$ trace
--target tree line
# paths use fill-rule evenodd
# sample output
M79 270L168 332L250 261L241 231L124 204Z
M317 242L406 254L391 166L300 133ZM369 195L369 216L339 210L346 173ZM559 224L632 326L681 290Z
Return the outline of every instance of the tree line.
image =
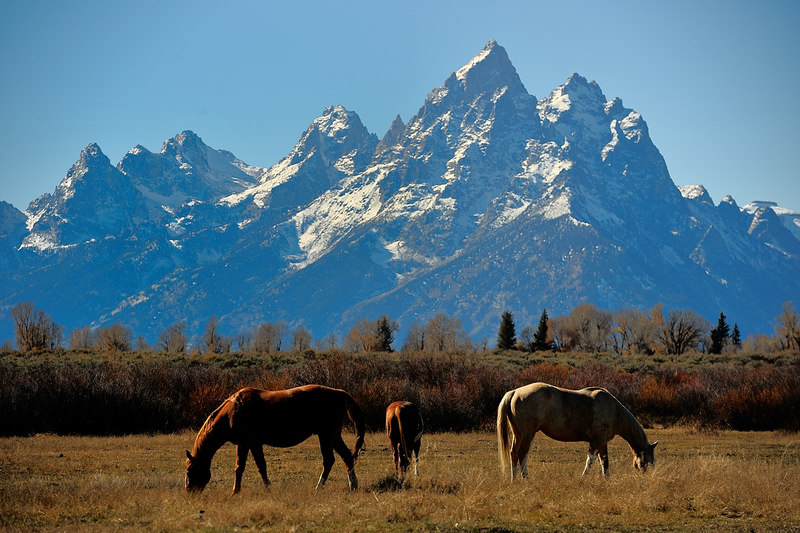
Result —
M734 351L761 352L800 351L800 318L791 301L786 301L776 318L773 335L755 334L742 341L737 322L731 326L725 314L721 311L715 326L693 310L674 309L665 313L661 303L648 310L630 308L608 311L587 303L576 306L569 314L552 317L544 309L537 325L525 325L517 336L513 312L507 311L501 314L495 350L544 351L632 354L681 354L692 351L717 354ZM398 349L394 334L400 330L398 323L386 314L375 320L362 319L355 323L339 341L333 333L315 340L310 330L302 325L290 331L284 321L266 322L232 336L221 334L218 317L210 316L201 335L193 339L188 336L186 322L177 322L160 332L155 346L150 346L142 335L137 336L126 326L120 323L93 329L88 326L77 327L65 338L64 327L54 322L46 312L36 309L34 302L22 302L11 308L16 348L22 352L67 348L71 350L126 351L160 351L168 353L200 352L213 354L320 350L341 349L350 352L390 352ZM410 326L399 351L431 354L485 352L493 348L487 339L477 343L471 340L458 318L438 313L423 323L415 321ZM14 349L9 340L3 348Z
M717 354L745 349L737 323L730 327L725 313L721 311L716 326L712 327L705 318L690 310L671 310L665 315L661 303L648 310L625 308L614 312L602 310L591 304L580 304L569 314L550 319L544 309L537 327L527 326L521 331L520 338L516 338L513 314L507 311L502 314L497 343L497 349L514 349L531 352L546 350L597 353L601 352L623 354L650 354L659 353L678 355L690 351ZM755 337L750 342L751 349L757 346L761 351L776 351L797 349L800 330L796 313L790 301L785 303L782 313L776 319L776 335L769 344Z

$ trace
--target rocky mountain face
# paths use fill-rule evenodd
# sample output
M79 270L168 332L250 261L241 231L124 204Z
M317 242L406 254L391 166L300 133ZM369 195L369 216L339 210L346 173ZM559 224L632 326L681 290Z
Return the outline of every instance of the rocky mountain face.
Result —
M607 100L597 84L575 74L542 100L528 93L502 47L493 41L428 94L420 110L405 123L398 117L381 140L367 130L355 113L334 105L313 121L289 154L270 168L251 167L227 152L210 148L188 130L165 142L159 154L137 145L114 167L96 144L88 145L54 192L34 200L24 213L0 202L0 339L14 335L8 312L17 302L30 300L67 328L123 323L152 342L169 325L186 320L190 335L199 335L210 315L218 315L222 331L233 335L267 321L284 320L292 327L305 325L316 338L345 332L356 320L388 314L405 329L440 312L458 318L473 339L495 338L501 312L511 310L519 327L536 323L543 308L553 317L587 301L609 310L663 303L666 309L690 308L713 320L721 310L745 332L769 332L783 302L800 296L800 216L763 201L740 208L729 196L716 206L702 186L676 187L642 117L617 99Z

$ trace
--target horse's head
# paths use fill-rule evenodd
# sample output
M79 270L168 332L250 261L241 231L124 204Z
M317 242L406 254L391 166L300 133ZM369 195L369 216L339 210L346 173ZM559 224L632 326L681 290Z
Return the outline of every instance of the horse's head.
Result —
M210 465L198 460L187 449L186 453L187 459L186 463L185 486L188 493L197 493L202 492L209 481L211 477Z
M654 449L658 443L657 440L654 444L649 444L646 448L635 453L633 462L634 468L643 472L647 470L648 467L654 465L655 459Z

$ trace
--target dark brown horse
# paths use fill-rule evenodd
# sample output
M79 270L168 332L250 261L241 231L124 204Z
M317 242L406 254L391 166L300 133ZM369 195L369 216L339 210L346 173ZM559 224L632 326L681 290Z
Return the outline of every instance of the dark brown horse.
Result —
M211 478L210 465L214 454L225 442L232 442L238 448L233 493L239 492L248 452L252 454L264 484L269 485L262 445L289 447L299 444L314 434L318 435L323 459L323 470L316 488L324 484L335 461L334 450L342 458L347 469L351 491L358 488L354 465L364 441L364 419L361 409L347 392L318 385L308 385L287 390L267 391L251 388L241 389L226 400L209 416L197 435L192 452L187 451L185 484L188 492L201 492ZM347 415L356 426L356 445L351 453L340 434Z
M414 454L414 473L418 475L419 452L424 425L423 420L415 404L405 401L396 401L389 405L386 412L386 431L392 448L396 474L404 476Z
M607 390L595 387L578 390L567 390L543 383L533 383L506 393L498 406L497 423L498 447L502 469L510 462L512 481L519 467L522 477L527 477L527 457L534 435L539 431L556 440L568 442L585 441L589 443L589 450L583 475L586 475L596 456L601 459L604 474L609 475L607 442L618 434L629 443L634 454L634 468L644 470L654 463L654 449L657 443L650 444L642 427L633 415Z

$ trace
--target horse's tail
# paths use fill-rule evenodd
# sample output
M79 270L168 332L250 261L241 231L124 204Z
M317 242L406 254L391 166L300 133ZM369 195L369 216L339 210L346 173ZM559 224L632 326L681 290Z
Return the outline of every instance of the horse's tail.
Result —
M417 407L418 425L418 431L414 438L414 442L416 443L416 441L420 440L423 434L424 430L424 421L420 412L418 408Z
M365 425L363 412L353 398L347 393L345 393L346 405L347 413L354 424L356 429L356 442L352 453L353 461L356 461L364 444L365 430Z
M508 391L503 397L498 406L497 423L498 450L501 468L501 472L505 472L506 466L510 461L510 450L511 430L509 420L511 400L515 391Z
M403 428L401 410L397 410L395 418L397 422L397 425L400 439L401 451L404 458L410 460L410 456L406 433Z

